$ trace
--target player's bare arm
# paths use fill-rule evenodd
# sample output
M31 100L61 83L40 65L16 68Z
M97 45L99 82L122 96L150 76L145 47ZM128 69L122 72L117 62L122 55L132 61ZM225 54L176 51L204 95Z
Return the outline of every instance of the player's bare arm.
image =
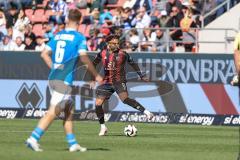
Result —
M47 65L50 69L52 66L52 60L50 54L52 53L51 50L45 49L44 49L41 54L41 56L46 64L47 64Z
M234 59L236 70L237 73L240 74L240 51L238 50L234 50Z
M240 67L240 48L239 35L237 35L234 42L234 61L236 70L236 74L233 78L231 82L231 85L235 85L234 86L239 84Z

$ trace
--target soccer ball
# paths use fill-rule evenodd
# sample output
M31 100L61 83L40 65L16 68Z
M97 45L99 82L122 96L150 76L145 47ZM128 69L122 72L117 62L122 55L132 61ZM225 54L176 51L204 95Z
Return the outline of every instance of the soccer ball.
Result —
M124 134L129 137L133 137L137 135L137 129L134 125L130 124L124 128Z

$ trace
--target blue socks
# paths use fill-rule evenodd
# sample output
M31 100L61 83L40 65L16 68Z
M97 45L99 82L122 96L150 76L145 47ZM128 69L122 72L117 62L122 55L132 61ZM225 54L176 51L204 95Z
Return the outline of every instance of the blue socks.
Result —
M44 130L40 129L42 128L36 127L33 131L31 135L31 137L37 141L38 142L44 133ZM74 134L72 133L66 135L66 139L68 143L69 147L70 147L75 144L77 144L77 141Z
M44 133L44 132L45 131L40 128L36 127L33 131L31 135L32 139L33 138L38 142Z
M66 139L68 143L69 147L70 147L75 144L77 144L77 142L75 138L75 135L71 133L66 135Z

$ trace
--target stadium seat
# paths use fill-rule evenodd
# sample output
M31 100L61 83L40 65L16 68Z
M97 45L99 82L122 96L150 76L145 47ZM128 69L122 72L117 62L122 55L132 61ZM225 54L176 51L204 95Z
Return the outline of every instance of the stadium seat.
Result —
M31 9L25 9L25 13L27 17L31 20L33 14L33 10Z
M53 10L49 9L44 11L46 12L44 13L47 18L48 18L52 15L52 11Z
M43 5L45 8L50 0L44 0L43 3Z
M42 27L42 24L34 24L33 27L33 33L37 36L43 36L44 35L44 31Z
M112 9L110 8L115 8L122 7L125 2L125 0L118 0L116 4L107 4L106 7Z
M40 22L47 22L48 19L46 15L45 17L45 13L44 9L36 9L33 15L32 16L31 20L33 23Z
M78 31L83 34L85 33L85 30L87 26L83 24L79 25Z

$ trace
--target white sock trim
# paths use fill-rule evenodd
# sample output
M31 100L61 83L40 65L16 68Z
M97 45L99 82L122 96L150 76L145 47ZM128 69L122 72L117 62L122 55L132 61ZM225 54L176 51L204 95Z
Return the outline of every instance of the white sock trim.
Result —
M106 128L106 125L104 124L99 125L101 126L101 130L103 128Z

